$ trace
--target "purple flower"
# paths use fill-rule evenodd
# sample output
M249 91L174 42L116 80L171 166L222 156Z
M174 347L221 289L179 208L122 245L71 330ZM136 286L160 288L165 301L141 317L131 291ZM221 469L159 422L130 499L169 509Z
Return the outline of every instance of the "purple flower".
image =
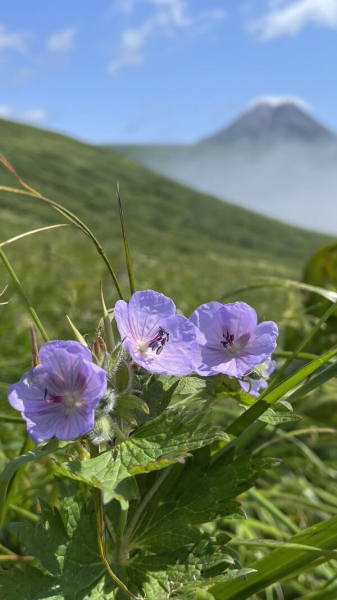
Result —
M117 301L115 308L115 316L118 328L125 347L130 353L134 361L149 371L155 372L164 375L171 375L182 376L187 375L194 370L195 360L198 350L195 328L190 321L183 316L176 314L176 308L174 302L169 298L157 292L149 290L134 293L128 304L124 300Z
M92 356L90 351L79 343L74 341L52 341L43 345L40 351L40 364L25 374L19 382L11 386L8 392L8 399L12 407L21 412L27 424L27 430L35 444L55 436L58 439L67 441L83 435L91 430L94 425L94 409L105 393L107 386L106 372L92 362Z
M263 389L267 388L268 384L267 380L271 374L274 370L275 366L275 361L269 359L257 367L254 371L261 378L257 379L249 378L249 377L245 380L241 380L240 384L242 388L245 392L257 397Z
M198 365L196 371L199 375L209 376L221 373L240 378L250 372L254 367L268 359L275 348L278 329L274 322L266 321L258 325L256 311L244 302L237 302L225 305L215 302L211 302L200 306L189 318L196 328L199 347Z

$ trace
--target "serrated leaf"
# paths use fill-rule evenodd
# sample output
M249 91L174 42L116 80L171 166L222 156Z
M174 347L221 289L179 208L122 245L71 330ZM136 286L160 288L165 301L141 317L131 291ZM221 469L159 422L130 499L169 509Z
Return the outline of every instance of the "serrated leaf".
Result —
M270 465L269 461L254 460L247 455L239 458L228 464L225 456L214 464L210 470L201 469L192 459L183 467L176 467L172 475L170 485L162 486L143 513L132 533L129 544L131 548L146 548L154 552L161 552L169 549L174 550L190 544L198 543L202 536L198 526L214 519L218 516L228 516L239 511L240 506L236 500L238 495L252 486L254 482Z
M71 595L92 584L103 575L105 568L101 558L97 542L96 527L96 519L93 502L86 505L84 501L73 496L71 486L67 490L68 494L63 501L63 507L65 514L65 522L62 521L59 511L50 507L45 503L41 501L42 521L37 527L30 523L13 523L8 526L10 531L19 537L29 553L35 556L44 568L59 581L59 590L65 594Z
M217 427L208 424L202 425L203 414L199 412L191 413L182 408L168 411L155 419L140 426L129 440L121 443L115 448L87 461L65 463L58 466L59 472L71 478L83 481L104 491L104 498L107 503L116 496L116 489L120 482L133 475L159 470L177 462L181 462L194 450L211 444L215 441L228 441L227 435Z
M215 376L208 379L208 380L212 385L215 394L219 395L220 394L226 394L237 393L242 392L242 389L238 379L236 378L230 377L227 375L220 374Z
M50 576L44 574L38 568L30 567L23 571L17 567L10 571L0 570L0 598L3 600L68 600L60 592L58 588L58 583Z
M261 421L267 423L271 425L277 425L279 424L298 421L302 419L302 417L294 413L290 404L290 409L282 402L274 404L273 408L268 408L265 412L259 419Z
M139 425L147 421L155 418L162 414L166 410L170 403L173 395L178 387L180 380L179 378L157 377L151 384L145 392L142 397L149 409L149 415L139 415L138 421Z
M176 392L180 395L187 395L200 393L202 391L209 385L209 381L207 379L196 376L189 377L184 377L180 379L179 384Z

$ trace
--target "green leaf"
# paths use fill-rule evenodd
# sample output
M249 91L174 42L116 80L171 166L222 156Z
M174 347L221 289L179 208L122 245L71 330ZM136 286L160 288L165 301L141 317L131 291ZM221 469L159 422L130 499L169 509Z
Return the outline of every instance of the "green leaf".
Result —
M145 402L137 396L130 394L125 393L119 396L117 403L117 408L119 404L125 408L131 410L136 410L145 414L149 416L149 408ZM116 409L116 405L114 408Z
M23 571L17 567L9 571L0 570L0 598L3 600L65 600L64 595L60 593L57 582L50 576L44 574L38 568L30 567ZM70 600L69 595L66 600Z
M43 446L40 446L18 457L6 465L0 476L0 510L1 524L3 517L3 513L6 501L7 490L11 480L14 475L19 468L26 463L31 461L38 460L43 457L65 447L69 444L61 441L54 439Z
M245 430L250 425L255 421L273 404L282 398L287 393L294 388L331 358L337 354L337 348L324 354L318 358L312 361L300 369L276 387L270 391L267 390L265 394L250 408L231 424L227 431L229 435L237 436Z
M203 412L190 413L183 409L167 411L155 419L144 424L138 428L131 438L121 443L113 449L103 453L97 457L86 461L65 463L58 466L59 471L68 477L85 482L104 491L105 503L118 496L118 486L122 481L130 476L158 470L178 462L183 462L190 452L208 445L216 441L228 441L228 436L217 427L207 424L202 426Z
M231 462L225 454L210 468L205 468L197 464L195 460L191 460L183 467L178 466L173 469L171 476L152 499L144 510L134 529L130 538L130 548L146 548L154 552L162 552L169 549L174 550L199 541L202 536L197 526L213 520L218 516L228 516L239 512L240 505L236 501L237 496L251 487L257 478L265 472L271 465L270 461L253 460L249 455L243 456Z
M130 562L128 569L129 575L136 584L139 590L144 589L147 600L165 600L173 595L182 600L185 596L199 587L211 585L220 578L226 577L227 573L235 573L234 576L239 576L243 574L238 563L229 555L224 553L220 545L207 539L202 539L198 544L189 547L178 549L173 553L165 552L156 555L138 556L135 560ZM227 571L229 566L234 571ZM192 595L192 599L196 596Z
M142 397L143 400L149 408L149 415L139 415L137 420L139 425L151 419L151 420L157 417L165 411L169 405L173 396L176 391L180 381L179 378L158 377L151 383L145 392Z
M301 572L310 571L313 563L317 564L317 556L311 551L305 549L280 547L270 553L261 559L251 564L250 567L258 571L248 576L248 582L243 582L238 580L213 586L210 590L217 600L244 600L250 598L255 594L267 588L272 584L283 580ZM288 542L324 550L332 550L337 548L337 517L335 517L311 527L289 539ZM326 562L328 559L324 556L318 559L320 563Z
M98 583L77 592L75 591L69 594L61 591L58 579L45 574L40 570L33 567L29 567L24 571L19 568L15 568L9 571L0 571L0 598L3 600L117 600L127 599L126 595L123 597L115 587L111 579L106 576L100 579Z
M209 381L207 379L196 376L192 376L190 377L184 377L180 379L179 384L177 391L178 395L186 395L197 394L201 392L209 385Z
M276 425L290 422L294 422L298 421L302 419L302 417L296 414L290 409L283 404L283 402L277 402L274 406L267 409L264 413L259 419L261 421L268 424L272 425Z
M80 496L74 496L72 486L62 486L66 494L61 504L65 515L64 523L58 510L41 501L42 521L37 527L30 523L13 523L8 526L9 530L19 538L26 548L28 552L36 557L44 568L58 580L60 591L71 596L72 593L76 593L92 584L103 575L105 568L101 558L97 542L96 525L96 516L92 500L87 506Z

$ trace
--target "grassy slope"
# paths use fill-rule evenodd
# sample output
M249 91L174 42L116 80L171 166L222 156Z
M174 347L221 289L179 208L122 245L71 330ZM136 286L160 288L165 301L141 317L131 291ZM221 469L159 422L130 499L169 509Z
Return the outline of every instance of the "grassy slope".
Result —
M0 150L28 183L45 195L65 205L80 216L94 231L106 249L127 293L127 281L123 260L122 245L115 198L116 180L120 181L138 287L152 287L172 296L182 310L188 312L200 303L218 298L225 292L249 279L263 275L298 276L305 259L326 240L325 236L296 229L188 189L147 171L105 148L90 146L60 135L0 120ZM86 238L73 227L28 238L8 248L8 254L36 305L51 335L66 335L63 312L68 312L83 331L92 333L99 313L98 287L100 277L105 276L107 301L110 305L117 298L103 264ZM60 215L36 200L0 192L0 240L47 223L65 221ZM21 312L19 300L14 297L9 307L0 307L0 330L3 352L13 354L13 339L22 353L27 337L27 317ZM18 187L17 183L5 169L0 169L0 184ZM271 316L276 305L269 309L265 297L259 298L259 313ZM2 265L0 271L0 291L8 280ZM0 380L12 377L7 370Z

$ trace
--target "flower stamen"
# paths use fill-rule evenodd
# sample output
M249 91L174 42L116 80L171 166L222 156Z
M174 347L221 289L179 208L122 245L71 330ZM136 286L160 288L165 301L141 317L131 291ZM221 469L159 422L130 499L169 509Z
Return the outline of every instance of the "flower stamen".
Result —
M229 334L228 330L227 329L226 335L226 337L224 332L223 334L224 340L220 340L222 341L220 342L223 346L224 348L228 349L232 347L234 340L234 334Z
M157 335L152 339L148 342L148 348L149 348L154 352L155 350L156 354L156 355L160 355L164 348L165 344L169 342L169 340L170 334L161 327L160 326Z

